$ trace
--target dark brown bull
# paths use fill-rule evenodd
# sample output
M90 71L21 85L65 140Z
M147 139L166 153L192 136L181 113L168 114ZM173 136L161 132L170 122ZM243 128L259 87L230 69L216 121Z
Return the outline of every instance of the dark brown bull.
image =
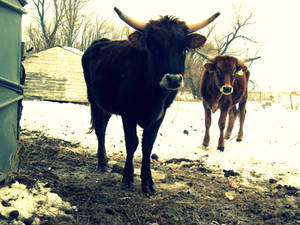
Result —
M211 124L211 112L215 113L218 108L221 111L218 123L220 131L220 134L218 144L218 150L224 151L224 130L227 116L229 113L229 119L227 129L225 135L225 139L229 139L237 116L239 115L240 123L240 127L236 141L242 141L243 137L243 128L246 111L246 105L248 94L248 90L247 92L249 77L250 73L247 67L244 63L258 58L260 57L244 60L240 60L232 56L226 55L218 55L215 57L209 57L201 53L199 54L210 61L204 65L204 70L201 79L200 90L203 100L203 104L205 112L205 134L203 142L203 146L208 147L210 139L209 131ZM237 103L239 106L238 110L235 108Z
M184 64L187 50L200 48L207 39L202 35L193 33L209 24L220 14L218 13L208 19L196 24L189 25L173 17L165 16L158 20L152 20L146 24L134 20L115 8L115 10L121 19L136 30L125 40L114 41L104 38L93 42L82 57L82 63L87 89L88 99L91 106L92 124L98 139L98 167L101 172L106 171L108 164L105 146L105 134L107 123L112 114L119 114L122 118L127 154L122 183L123 188L132 188L134 175L133 156L139 142L136 131L137 124L143 128L142 149L143 156L141 172L142 190L147 193L155 192L150 167L150 157L153 145L167 109L171 104L183 82Z

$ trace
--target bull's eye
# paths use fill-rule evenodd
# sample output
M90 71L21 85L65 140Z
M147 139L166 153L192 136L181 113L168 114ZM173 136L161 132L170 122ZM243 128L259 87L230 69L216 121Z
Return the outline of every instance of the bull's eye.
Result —
M216 71L219 78L221 76L222 72L218 67L216 67Z

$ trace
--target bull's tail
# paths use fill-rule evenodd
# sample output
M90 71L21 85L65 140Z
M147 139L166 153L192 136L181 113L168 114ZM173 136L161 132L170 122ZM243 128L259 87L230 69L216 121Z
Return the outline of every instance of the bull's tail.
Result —
M90 104L91 112L91 119L90 124L91 122L91 126L89 129L87 133L92 133L95 127L94 112L93 108L96 107L96 103L91 93L91 86L90 75L88 63L88 58L86 54L85 53L82 57L82 64L84 75L85 80L87 89L87 97Z

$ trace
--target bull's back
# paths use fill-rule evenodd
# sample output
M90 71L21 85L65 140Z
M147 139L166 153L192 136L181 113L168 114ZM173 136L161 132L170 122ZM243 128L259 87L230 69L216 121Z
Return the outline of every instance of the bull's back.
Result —
M108 39L99 39L101 40L94 41L84 54L82 59L83 69L88 91L89 100L91 104L96 104L111 113L119 114L123 110L121 106L127 103L130 98L132 88L130 86L132 85L135 75L135 67L133 59L136 58L135 51L127 41L112 41Z

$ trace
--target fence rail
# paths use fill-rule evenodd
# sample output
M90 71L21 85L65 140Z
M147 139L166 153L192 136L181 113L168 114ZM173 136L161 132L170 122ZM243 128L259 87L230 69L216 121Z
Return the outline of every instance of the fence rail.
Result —
M294 109L298 109L300 105L300 95L296 93L283 93L263 92L249 92L248 95L248 101L253 101L257 102L264 103L268 102L268 104L273 103L278 103L282 104L286 106L286 108Z

